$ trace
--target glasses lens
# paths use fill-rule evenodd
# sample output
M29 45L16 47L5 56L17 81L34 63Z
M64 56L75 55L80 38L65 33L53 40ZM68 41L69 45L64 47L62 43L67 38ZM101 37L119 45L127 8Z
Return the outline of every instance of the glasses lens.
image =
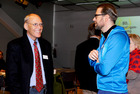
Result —
M96 16L102 16L106 14L95 14L94 16L96 19Z
M39 26L38 25L37 23L35 23L31 25L35 26Z
M38 23L40 24L36 23L33 23L35 24L28 23L36 27L39 26L41 26L42 28L43 24L44 23Z
M39 26L43 26L43 23L40 23Z

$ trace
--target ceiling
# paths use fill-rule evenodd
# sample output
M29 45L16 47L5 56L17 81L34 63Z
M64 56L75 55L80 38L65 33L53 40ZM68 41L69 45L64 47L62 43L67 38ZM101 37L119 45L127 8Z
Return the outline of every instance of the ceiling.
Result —
M29 2L33 4L38 8L44 3L52 3L56 5L55 11L88 11L96 9L97 6L102 3L109 3L113 4L116 8L129 8L140 7L140 0L15 0L19 3L20 1L20 3ZM25 5L25 9L27 6L28 5Z
M140 7L140 0L53 0L55 1L50 1L53 3L59 6L61 6L61 9L56 9L56 11L70 11L68 10L77 11L88 11L96 9L97 6L102 3L109 3L113 4L116 8L128 8L132 7L130 8L136 7Z

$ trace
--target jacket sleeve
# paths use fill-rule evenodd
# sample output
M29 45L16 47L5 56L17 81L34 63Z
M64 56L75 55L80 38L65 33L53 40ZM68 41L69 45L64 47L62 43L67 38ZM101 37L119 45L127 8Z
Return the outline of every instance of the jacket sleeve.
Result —
M12 94L22 94L21 89L20 80L18 79L20 74L19 75L18 67L19 61L18 63L19 59L19 55L18 52L19 54L18 50L19 52L19 47L16 46L10 43L9 43L7 47L6 58L6 69L7 67L6 72L6 84L7 88L10 92Z
M106 46L105 44L102 52L101 54L101 58L103 59L99 59L99 62L94 64L94 68L97 73L101 75L108 75L110 72L119 61L120 59L124 59L122 58L124 54L123 54L125 50L126 44L126 43L128 40L128 38L123 34L117 33L119 34L115 34L110 37L106 42ZM118 66L118 68L120 67L122 66Z
M88 56L88 59L90 66L94 68L96 65L97 67L98 62L97 64L95 59L95 61L91 60ZM99 51L99 47L98 46L97 51ZM95 70L95 72L96 72L96 71Z

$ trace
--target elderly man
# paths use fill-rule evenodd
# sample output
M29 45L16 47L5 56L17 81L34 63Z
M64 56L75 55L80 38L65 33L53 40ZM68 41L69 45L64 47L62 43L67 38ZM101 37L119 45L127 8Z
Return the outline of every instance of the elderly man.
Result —
M43 24L41 19L39 15L35 14L30 14L26 16L24 20L24 27L27 32L27 33L23 35L23 36L8 43L7 50L7 55L6 59L7 65L7 69L6 73L7 77L7 83L8 89L9 89L11 94L53 94L53 70L52 53L51 45L48 41L41 38L41 34L43 29Z
M95 23L95 28L101 30L103 34L102 38L100 39L100 43L98 49L96 50L92 50L89 55L89 62L92 67L93 67L97 74L97 88L99 89L98 94L128 94L126 79L126 74L128 70L129 62L129 38L125 30L121 27L114 24L117 18L117 13L115 7L111 4L102 4L98 6L94 17L93 20Z

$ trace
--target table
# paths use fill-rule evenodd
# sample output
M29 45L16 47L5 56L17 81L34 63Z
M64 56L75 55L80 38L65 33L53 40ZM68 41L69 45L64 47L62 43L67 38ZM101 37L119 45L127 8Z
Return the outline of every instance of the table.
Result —
M0 90L0 94L10 94L10 92L8 91L4 91L4 92Z
M53 74L60 73L61 74L63 72L75 72L75 70L74 69L62 68L55 68L54 70L57 72Z

